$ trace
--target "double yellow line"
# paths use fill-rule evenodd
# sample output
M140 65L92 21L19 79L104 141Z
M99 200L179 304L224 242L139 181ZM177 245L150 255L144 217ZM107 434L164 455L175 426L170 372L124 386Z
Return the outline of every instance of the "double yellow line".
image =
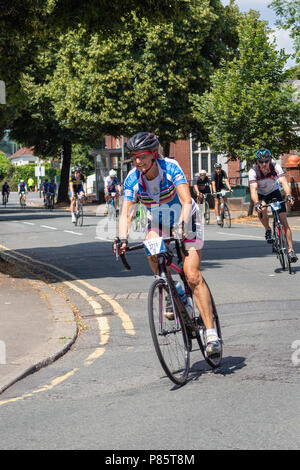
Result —
M84 360L84 366L90 366L97 359L104 354L106 346L109 340L110 334L110 328L107 316L101 316L103 312L102 306L91 296L85 290L73 282L75 281L90 290L96 293L103 300L109 303L115 313L120 319L126 334L131 335L135 335L134 326L129 316L118 303L103 291L83 280L77 278L70 273L52 264L40 261L2 245L0 245L0 249L5 257L13 259L18 263L22 262L30 266L36 264L44 267L44 271L49 274L49 268L65 276L55 274L56 278L69 288L75 291L87 301L93 310L98 323L99 333L99 344L91 354ZM49 390L70 377L80 369L76 368L66 374L53 380L50 384L44 386L39 389L27 394L8 400L0 401L0 405L21 400L34 395L34 394ZM64 280L66 276L73 280L71 281Z

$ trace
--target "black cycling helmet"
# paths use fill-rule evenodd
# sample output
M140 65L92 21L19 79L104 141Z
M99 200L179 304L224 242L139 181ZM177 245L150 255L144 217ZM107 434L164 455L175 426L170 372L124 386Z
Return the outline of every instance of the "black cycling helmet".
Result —
M154 150L155 149L159 147L159 141L157 137L153 134L148 132L139 132L130 137L130 138L126 144L127 151L130 152L141 150L150 149Z
M214 166L215 170L217 168L222 168L222 164L220 163L215 163Z
M81 172L82 170L82 168L78 166L77 165L74 169L75 174L77 172Z
M256 159L259 161L267 161L271 159L272 157L271 153L268 149L264 148L260 148L256 153Z

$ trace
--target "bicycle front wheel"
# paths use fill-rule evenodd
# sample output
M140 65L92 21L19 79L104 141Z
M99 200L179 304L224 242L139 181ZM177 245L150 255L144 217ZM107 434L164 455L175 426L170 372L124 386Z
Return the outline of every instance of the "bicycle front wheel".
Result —
M231 218L230 211L227 205L224 205L224 206L221 219L222 219L222 227L229 228L231 227Z
M280 224L279 229L280 237L279 235L280 241L280 248L281 254L283 261L283 269L288 269L289 273L291 274L292 271L291 268L290 260L288 254L288 245L284 231L282 225L281 226Z
M83 224L83 209L81 204L78 204L78 209L76 213L76 218L77 222L76 225L82 226Z
M150 329L156 353L163 369L172 382L178 385L182 385L186 382L189 370L190 356L188 338L184 322L181 316L180 312L175 313L170 310L170 304L171 294L169 289L161 279L157 279L152 285L149 292L148 305L148 312ZM169 298L168 307L167 300Z
M284 254L283 246L283 239L285 238L283 234L282 229L279 224L274 221L273 226L273 236L274 238L273 247L280 262L282 269L284 270L286 266L286 262Z
M205 211L204 213L205 223L208 225L210 221L210 208L208 203L206 199L205 204Z

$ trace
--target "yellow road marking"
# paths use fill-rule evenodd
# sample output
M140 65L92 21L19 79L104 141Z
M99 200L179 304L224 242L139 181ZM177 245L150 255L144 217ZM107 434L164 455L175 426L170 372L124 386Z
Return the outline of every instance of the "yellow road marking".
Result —
M14 250L0 244L0 249L11 252L6 254L8 256L18 261L22 261L22 257L28 260L27 262L23 258L23 262L30 263L36 263L48 267L50 267L66 275L72 279L79 282L91 290L99 294L101 298L109 303L122 321L122 325L126 332L131 335L135 335L133 324L129 316L123 310L119 303L112 299L101 290L85 281L78 279L70 273L67 272L49 263L40 261L23 254L21 255ZM85 291L72 282L64 280L61 276L56 275L59 280L70 288L74 290L86 300L91 306L97 316L100 338L99 346L85 359L84 364L86 366L90 366L93 362L104 354L105 350L105 345L108 343L110 334L110 328L108 320L106 317L100 317L103 312L101 305L97 302ZM0 406L7 403L16 402L32 396L37 393L49 390L73 375L80 369L76 368L63 376L53 379L50 384L44 386L30 393L21 396L6 400L0 401Z
M31 397L38 393L48 390L50 390L67 379L71 376L72 376L80 369L76 368L61 377L58 377L54 379L47 385L45 385L39 389L33 391L33 392L22 395L21 396L5 400L0 401L0 406L9 403L20 401L25 399L26 398Z
M20 255L28 259L32 262L52 268L59 272L84 285L91 290L99 294L100 297L111 305L118 316L121 319L122 325L128 335L135 335L134 326L129 316L123 309L119 303L112 299L100 289L94 286L83 280L77 278L71 274L56 266L49 263L43 262L32 258L27 255L22 254ZM0 248L2 249L11 251L18 255L15 251L4 246L0 244ZM64 282L69 282L62 279L60 279Z

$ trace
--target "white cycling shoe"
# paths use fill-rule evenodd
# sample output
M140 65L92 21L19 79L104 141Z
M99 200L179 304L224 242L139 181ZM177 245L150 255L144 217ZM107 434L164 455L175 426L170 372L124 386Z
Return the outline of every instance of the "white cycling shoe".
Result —
M206 341L206 350L207 356L219 355L221 352L222 347L221 346L221 342L220 342L219 338L214 335L210 336L207 336Z

